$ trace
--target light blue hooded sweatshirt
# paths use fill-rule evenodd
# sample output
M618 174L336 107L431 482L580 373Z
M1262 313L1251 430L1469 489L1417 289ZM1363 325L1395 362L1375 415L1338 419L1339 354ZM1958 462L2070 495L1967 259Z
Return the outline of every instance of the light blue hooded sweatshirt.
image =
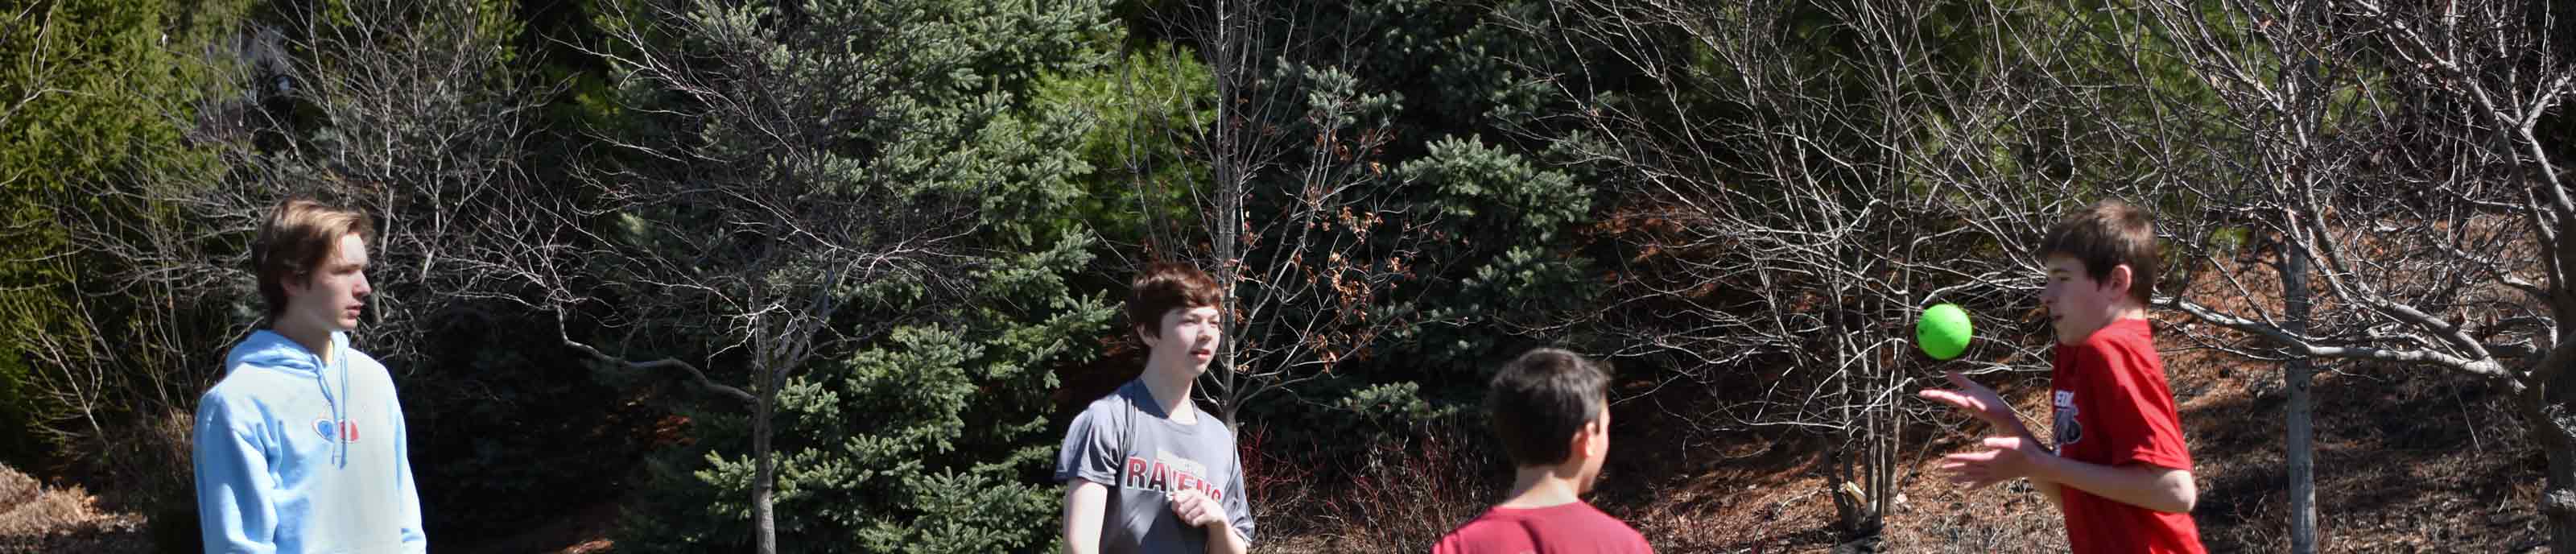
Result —
M262 329L228 353L225 377L201 397L195 418L193 455L198 507L206 553L423 553L427 545L408 454L406 426L390 375L379 362L350 348L344 333L331 334L331 364L282 335Z

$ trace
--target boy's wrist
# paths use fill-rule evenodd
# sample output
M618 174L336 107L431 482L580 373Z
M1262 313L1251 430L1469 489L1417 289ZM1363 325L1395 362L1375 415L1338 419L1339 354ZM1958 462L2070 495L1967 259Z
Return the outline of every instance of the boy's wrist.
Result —
M2006 423L1997 425L2004 434L2032 442L2038 443L2035 433L2021 420L2017 416L2002 420Z
M2030 470L2024 477L2029 480L2054 484L2062 483L2066 460L2045 446L2037 446L2045 443L2033 442L2036 451L2029 454Z

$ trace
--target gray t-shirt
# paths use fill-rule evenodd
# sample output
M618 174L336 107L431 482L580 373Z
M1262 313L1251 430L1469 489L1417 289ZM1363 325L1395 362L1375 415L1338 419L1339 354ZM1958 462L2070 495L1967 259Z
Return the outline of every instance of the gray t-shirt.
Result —
M1130 381L1118 390L1091 403L1071 424L1055 469L1055 480L1066 483L1078 478L1107 486L1111 491L1104 514L1101 553L1203 554L1207 535L1203 529L1188 527L1174 513L1165 495L1176 490L1196 489L1219 501L1233 527L1248 541L1254 536L1254 523L1244 496L1243 477L1233 432L1221 422L1202 411L1192 425L1177 424L1164 414L1142 381Z

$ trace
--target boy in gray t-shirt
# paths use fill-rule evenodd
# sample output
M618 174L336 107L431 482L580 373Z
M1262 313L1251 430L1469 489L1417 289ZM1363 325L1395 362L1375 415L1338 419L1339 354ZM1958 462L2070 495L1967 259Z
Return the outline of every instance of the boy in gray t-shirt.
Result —
M1056 465L1055 479L1066 484L1063 539L1071 553L1242 554L1248 548L1255 527L1244 494L1243 477L1232 429L1201 412L1189 400L1193 382L1207 367L1220 341L1219 289L1202 271L1183 265L1160 263L1136 278L1126 310L1136 333L1149 346L1147 365L1137 379L1091 404L1072 422Z
M1102 484L1111 487L1104 512L1108 517L1100 538L1101 552L1205 553L1206 530L1183 525L1168 499L1180 491L1195 491L1218 503L1231 527L1246 539L1253 534L1253 523L1243 496L1242 475L1232 433L1214 418L1200 417L1195 425L1178 424L1161 412L1144 381L1130 381L1114 393L1093 402L1073 421L1057 465L1056 479Z

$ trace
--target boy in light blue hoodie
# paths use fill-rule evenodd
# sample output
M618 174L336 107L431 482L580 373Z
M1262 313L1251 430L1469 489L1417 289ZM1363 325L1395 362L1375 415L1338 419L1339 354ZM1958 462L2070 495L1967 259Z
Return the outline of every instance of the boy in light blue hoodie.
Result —
M371 223L358 212L299 199L280 204L259 230L252 256L272 328L256 332L228 353L225 377L201 397L195 418L193 458L203 545L208 553L423 553L427 547L408 454L405 422L390 375L379 362L349 347L348 331L354 330L370 288L365 276Z

